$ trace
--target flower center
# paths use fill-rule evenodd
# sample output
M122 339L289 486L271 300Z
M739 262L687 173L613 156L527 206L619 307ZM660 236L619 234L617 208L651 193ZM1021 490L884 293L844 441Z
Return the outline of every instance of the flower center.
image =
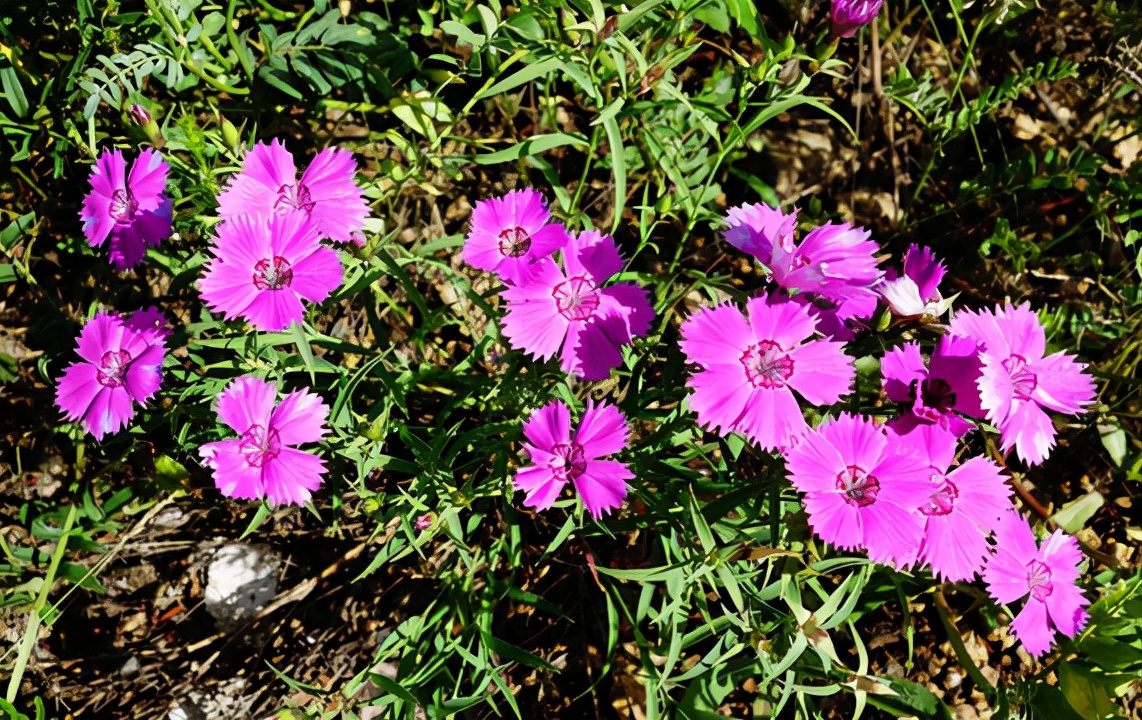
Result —
M1049 566L1038 560L1034 560L1027 564L1028 576L1028 581L1031 597L1040 601L1044 601L1053 593L1052 572Z
M241 438L239 448L243 455L248 466L257 468L274 459L280 454L282 447L278 431L272 427L266 428L259 424L252 424L243 434Z
M794 362L776 342L765 340L747 347L739 359L744 368L747 381L755 387L772 388L783 388L793 373Z
M941 416L949 413L955 405L956 395L948 382L940 378L930 377L921 381L913 380L910 386L910 396L913 400L913 413L920 418L930 422L938 422Z
M563 461L553 467L554 474L564 481L574 480L585 472L587 464L583 448L577 443L573 442L569 444L558 444L553 449L553 453Z
M116 351L108 351L103 354L97 369L97 380L102 387L115 388L121 387L124 383L123 379L132 358L131 354L123 349Z
M598 308L601 301L596 292L596 288L593 282L584 275L577 275L555 286L552 293L557 305L558 312L564 317L572 321L584 321L590 318Z
M256 263L252 279L254 286L259 290L277 290L291 285L294 275L291 265L286 259L280 256L275 256L272 260L262 259Z
M277 191L277 196L273 206L275 213L282 213L293 209L302 210L309 214L313 211L316 203L312 200L310 190L303 183L291 184L287 183L280 186Z
M959 495L957 486L943 477L941 484L931 495L927 504L920 508L920 512L927 516L942 516L950 514ZM933 479L940 480L940 475L934 475Z
M880 487L878 479L857 465L849 465L837 475L836 484L837 489L843 492L845 500L848 504L858 507L865 507L876 502Z
M1009 374L1014 387L1014 395L1018 400L1028 401L1037 386L1037 376L1028 366L1026 360L1018 355L1013 355L1002 362L1002 366Z
M138 204L131 193L127 190L122 189L114 190L108 210L109 214L114 221L119 224L129 224L133 218L138 208Z
M531 246L531 237L524 228L516 226L511 228L506 229L500 232L498 238L498 248L501 254L505 257L518 258L527 253Z

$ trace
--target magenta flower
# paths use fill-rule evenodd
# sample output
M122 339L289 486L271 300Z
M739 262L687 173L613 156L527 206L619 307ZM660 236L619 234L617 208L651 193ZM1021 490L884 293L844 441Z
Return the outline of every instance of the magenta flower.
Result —
M228 320L241 316L257 329L271 332L285 329L293 322L300 322L305 314L301 300L320 303L341 284L342 268L336 252L320 244L316 228L303 212L286 214L236 216L219 225L211 259L199 284L203 300L214 312L222 312Z
M527 492L524 504L537 510L549 509L568 480L572 483L592 516L597 519L607 512L620 506L628 491L627 481L634 477L625 464L618 461L600 459L619 452L626 447L628 431L624 414L614 405L588 403L578 427L572 435L569 408L561 401L554 401L532 413L523 429L527 442L522 444L532 464L518 470L514 482L516 489Z
M124 158L119 150L105 150L98 158L90 176L91 190L85 197L80 215L87 240L91 247L100 247L110 237L109 256L111 264L119 270L133 267L143 260L147 247L156 247L171 234L172 206L165 193L169 168L157 151L146 149L135 159L128 176Z
M1030 596L1011 624L1011 629L1031 655L1040 656L1051 647L1055 630L1072 639L1086 624L1088 618L1084 608L1090 603L1077 585L1082 553L1075 538L1057 530L1045 539L1038 548L1029 523L1017 512L1013 510L1004 514L996 530L995 553L989 559L983 572L983 578L991 595L998 603L1008 604L1026 596Z
M779 259L787 257L795 250L794 234L798 210L795 208L792 213L786 214L763 203L731 207L727 212L727 221L730 227L725 233L725 240L736 248L754 256L769 270L774 263L775 255Z
M563 371L589 381L606 379L622 362L621 348L648 331L654 314L646 293L634 283L603 285L622 269L623 261L612 238L590 230L570 239L562 254L562 270L552 258L543 258L534 264L523 282L505 289L502 294L507 302L507 311L503 319L503 334L516 346L534 357L545 361L559 352Z
M935 575L946 581L969 580L982 569L989 550L987 538L1005 513L1013 509L1010 486L1006 483L999 467L985 457L972 457L949 472L957 447L957 437L938 425L922 425L900 442L915 450L917 457L929 466L930 496L918 509L925 519L923 543L917 548L919 561L929 565Z
M686 383L694 391L688 400L702 427L726 434L738 431L766 450L785 449L808 428L793 390L814 405L830 405L849 392L856 372L851 359L842 352L843 343L813 338L815 321L805 306L764 295L750 299L746 305L747 317L733 304L699 310L683 323L680 346L689 361L701 367Z
M805 306L817 321L816 330L827 338L842 342L847 342L855 338L855 330L867 327L864 321L872 317L878 307L875 298L867 295L862 295L837 303L802 293L789 298L795 303Z
M77 351L83 361L69 366L59 379L55 403L68 420L78 420L98 440L125 427L134 416L136 403L143 404L157 392L161 383L161 368L165 353L165 321L157 309L150 308L134 313L128 321L113 313L99 313L85 325L77 341Z
M1045 330L1028 304L1017 307L1009 305L982 312L960 311L949 325L950 333L973 339L981 344L982 374L977 383L987 419L1000 431L1002 448L1005 453L1014 447L1023 461L1032 465L1041 464L1055 444L1056 431L1044 407L1067 414L1079 414L1094 398L1094 380L1083 371L1086 365L1075 361L1074 356L1060 352L1044 356L1046 345Z
M225 497L252 500L268 499L273 505L304 504L320 485L326 470L323 459L291 446L318 441L329 432L325 425L329 409L318 395L305 390L290 392L280 403L276 403L277 386L247 375L231 382L218 398L217 411L220 420L241 436L205 444L198 450L205 466L211 468L216 486Z
M882 6L883 0L832 0L830 16L833 38L851 37L857 30L866 25L874 19Z
M567 245L570 238L562 224L551 222L551 216L541 194L529 188L510 192L501 198L494 198L478 202L472 213L468 236L462 250L462 259L476 268L497 274L506 285L513 285L530 278L537 262Z
M809 232L798 246L793 242L796 212L786 215L764 204L731 208L727 219L731 226L726 235L727 241L758 259L769 270L772 281L790 293L811 293L827 300L835 307L845 302L861 299L875 303L878 294L873 288L882 278L875 255L879 247L869 239L871 233L845 223L824 225ZM871 316L871 309L865 317Z
M310 217L319 235L339 243L351 242L359 246L364 245L363 227L370 212L361 190L354 182L357 166L350 151L328 147L316 156L298 180L295 160L278 138L267 144L259 142L246 154L242 170L232 178L229 185L218 197L220 216L225 220L248 214L274 215L301 212Z
M906 434L919 425L936 424L960 437L967 433L976 426L960 417L960 413L976 418L984 417L977 382L981 375L981 363L976 342L965 338L945 334L934 350L930 362L930 369L926 367L918 344L909 343L893 348L885 353L881 363L884 388L890 400L905 406L901 415L889 424L899 434Z
M903 264L903 275L897 277L893 271L879 286L878 290L892 313L898 316L907 317L925 316L938 317L948 310L950 303L943 298L938 287L939 283L946 271L944 265L938 261L929 249L912 244L905 254Z
M932 495L931 469L913 455L903 453L899 443L891 442L887 430L867 419L845 413L807 432L787 453L787 471L793 487L805 494L804 505L814 532L825 541L844 549L866 549L871 560L900 567L912 561L922 540L924 516L915 510L927 503Z

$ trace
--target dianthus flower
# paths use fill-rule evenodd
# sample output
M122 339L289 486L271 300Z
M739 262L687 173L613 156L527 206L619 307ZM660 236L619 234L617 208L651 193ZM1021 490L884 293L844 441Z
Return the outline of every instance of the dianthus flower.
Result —
M904 447L913 449L916 455L929 469L930 497L917 509L924 518L924 540L917 550L918 561L929 565L935 575L945 581L969 581L982 569L989 552L988 537L1005 513L1013 509L1011 498L1012 491L997 465L985 457L972 457L950 471L957 447L957 436L936 425L922 425L905 438L898 438Z
M296 212L282 215L239 215L219 225L211 259L199 283L202 297L211 310L223 313L228 320L241 316L257 329L271 332L285 329L293 322L303 320L304 310L301 299L321 303L342 281L342 268L336 252L320 244L316 228L304 213Z
M883 0L832 0L830 16L832 27L832 34L835 38L850 37L855 34L857 30L871 22L876 16L882 6Z
M1084 608L1090 603L1076 584L1083 555L1075 538L1058 529L1037 546L1032 530L1024 517L1014 510L1004 514L996 530L995 553L989 559L982 575L990 594L999 603L1007 604L1029 595L1022 609L1014 618L1010 628L1032 656L1042 655L1051 647L1055 630L1072 639L1087 623L1087 614Z
M364 245L363 227L370 211L361 191L354 181L357 166L350 151L328 147L316 156L299 178L293 156L278 138L267 144L259 142L246 154L242 170L233 177L228 186L218 197L219 215L225 220L248 214L274 215L301 212L311 218L319 236L340 243L351 242L359 246Z
M198 450L204 465L212 469L215 484L225 497L253 500L268 499L273 505L304 504L320 485L326 470L323 459L291 446L318 441L329 432L325 425L329 409L319 396L306 390L293 391L277 404L277 385L247 375L231 382L218 398L217 411L220 420L241 436L205 444Z
M119 150L106 150L101 153L90 175L91 190L85 197L80 215L85 235L91 247L100 247L110 236L109 259L113 266L120 270L133 267L143 260L147 247L157 246L171 234L172 206L165 193L169 168L157 151L146 149L135 159L128 176L124 158Z
M945 334L931 354L930 365L926 367L918 343L907 343L886 351L881 363L884 389L890 400L905 406L901 415L890 422L890 426L899 434L906 434L919 425L935 424L952 432L958 437L967 434L976 425L961 418L957 412L979 419L984 416L977 382L982 371L976 341Z
M645 291L632 282L603 285L622 269L623 261L612 238L590 230L570 239L562 253L562 270L552 258L543 258L536 263L525 280L502 291L508 309L503 319L503 333L515 346L545 361L559 352L563 371L589 381L606 379L622 361L621 348L648 331L654 315Z
M904 317L914 317L919 316L938 317L948 310L950 303L942 297L938 286L947 269L936 258L930 249L913 244L905 253L903 263L903 275L896 276L894 270L877 288L892 313Z
M977 382L987 419L1000 431L1002 448L1005 453L1014 447L1023 461L1031 465L1041 464L1055 443L1056 430L1043 407L1067 414L1079 414L1094 398L1094 384L1091 376L1083 372L1086 364L1075 362L1074 356L1060 352L1044 356L1046 345L1045 330L1028 304L1017 307L1008 304L993 311L959 311L949 325L949 333L973 339L981 345L982 373Z
M572 435L569 408L561 401L554 401L532 413L523 430L526 440L522 447L529 454L531 465L518 469L514 482L516 489L527 492L524 504L537 510L549 509L568 480L572 483L592 516L597 520L605 513L620 506L627 493L627 482L634 477L625 464L618 461L600 459L619 452L626 446L628 432L625 418L620 410L613 405L588 403L578 427Z
M844 549L866 549L871 560L900 567L912 561L922 540L924 516L915 510L930 501L933 490L930 468L913 455L904 453L899 443L890 441L888 430L868 420L845 413L807 432L787 453L787 468L789 479L795 488L805 494L804 505L814 532L825 541Z
M688 361L701 367L685 384L694 390L688 402L703 427L724 433L739 432L767 450L787 448L807 427L793 390L814 405L830 405L850 391L855 372L852 360L843 353L843 343L813 338L815 321L805 306L764 295L750 299L745 306L748 317L731 304L699 310L682 324L680 346Z
M157 392L161 383L161 368L165 353L165 320L157 309L150 308L135 313L127 320L114 313L99 313L85 325L77 341L77 352L83 360L68 367L58 381L56 404L68 420L78 420L98 440L125 427L135 414L135 403L143 404Z
M732 208L728 213L730 228L726 233L727 241L758 259L769 271L771 280L790 293L811 293L831 302L835 306L858 299L875 302L878 296L873 288L882 278L875 256L879 246L869 239L870 232L845 223L825 225L811 230L798 245L793 240L796 212L787 215L767 206L759 204Z
M478 202L472 213L469 232L461 253L463 260L476 268L497 274L505 285L514 285L530 278L538 261L551 255L569 243L569 234L561 223L551 222L551 215L541 194L529 188L510 192L500 198L494 198Z

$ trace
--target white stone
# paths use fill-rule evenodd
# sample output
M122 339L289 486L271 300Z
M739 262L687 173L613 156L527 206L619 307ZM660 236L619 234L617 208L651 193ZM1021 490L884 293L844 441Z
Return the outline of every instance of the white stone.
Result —
M208 567L205 594L206 609L222 627L229 627L254 618L259 611L273 600L277 592L277 570L280 560L268 547L236 544L223 545L215 554Z

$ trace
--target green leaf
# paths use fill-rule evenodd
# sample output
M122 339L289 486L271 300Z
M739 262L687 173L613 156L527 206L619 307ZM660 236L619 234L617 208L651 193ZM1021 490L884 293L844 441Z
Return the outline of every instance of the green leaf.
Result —
M529 64L506 78L484 89L476 96L476 100L483 100L508 91L544 76L561 68L564 63L562 59L554 57Z
M525 157L536 156L554 148L569 145L573 145L585 148L590 144L586 138L580 135L575 135L564 133L553 133L549 134L537 135L498 151L492 153L474 156L473 161L481 165L489 165L512 161Z
M1084 720L1104 720L1114 711L1114 706L1103 684L1096 681L1086 669L1064 660L1059 669L1059 688L1071 707Z
M1102 495L1097 491L1091 491L1064 506L1052 516L1052 520L1069 533L1074 534L1082 530L1090 519L1106 502Z
M24 117L28 112L29 106L18 76L16 69L9 64L5 64L0 70L0 88L17 117Z
M621 225L626 198L627 178L625 149L622 142L622 136L616 119L613 115L603 118L602 123L607 135L610 146L610 156L615 187L615 203L612 224L612 233ZM614 102L621 103L621 99Z
M888 685L894 694L870 692L867 697L869 704L881 709L896 714L900 717L913 716L930 720L952 720L952 716L946 705L933 693L925 687L914 682L898 678L880 678L879 681Z

